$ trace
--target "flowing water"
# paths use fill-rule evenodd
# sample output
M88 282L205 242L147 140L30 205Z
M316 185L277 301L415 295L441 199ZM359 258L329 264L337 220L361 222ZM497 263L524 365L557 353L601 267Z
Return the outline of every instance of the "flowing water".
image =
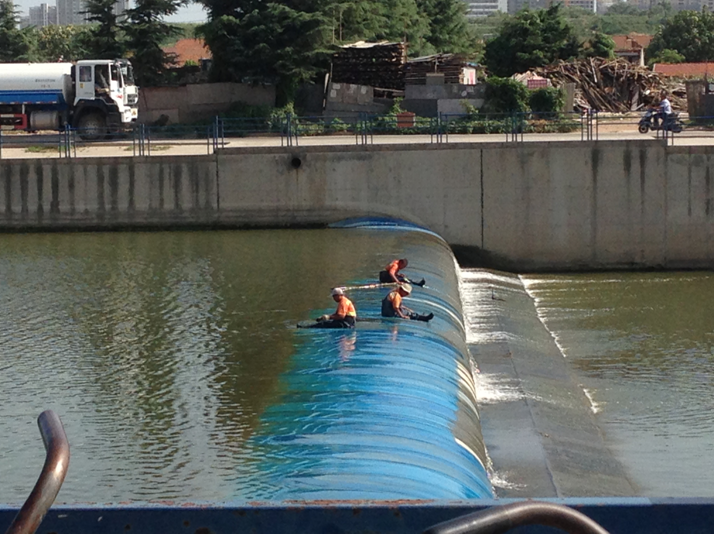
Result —
M458 293L458 277L453 256L442 240L426 232L407 229L354 228L350 229L218 232L0 235L0 481L0 503L19 503L29 494L45 456L35 421L40 412L51 407L61 416L72 447L70 469L58 503L169 500L182 502L332 498L471 498L492 494L483 466L484 456ZM410 307L437 315L430 324L379 319L379 304L386 287L349 291L363 320L354 331L296 330L296 323L334 310L330 287L374 283L377 272L393 258L406 256L412 260L413 274L428 279L428 287L413 293Z
M558 344L589 398L610 448L623 464L642 495L653 497L714 497L714 472L711 468L714 451L714 323L710 312L714 298L714 274L706 272L646 273L620 273L520 276L528 292L534 298L539 316Z

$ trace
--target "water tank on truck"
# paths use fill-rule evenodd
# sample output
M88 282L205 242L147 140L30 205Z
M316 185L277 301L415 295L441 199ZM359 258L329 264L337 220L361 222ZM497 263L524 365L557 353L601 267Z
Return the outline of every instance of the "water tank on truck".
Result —
M72 63L19 63L17 64L0 64L0 128L22 130L56 130L60 128L62 116L66 118L73 103Z
M131 65L127 59L111 60L81 60L74 65L69 63L0 64L0 128L20 130L57 130L69 125L79 130L79 135L85 139L98 139L121 130L138 119L138 89L135 84Z

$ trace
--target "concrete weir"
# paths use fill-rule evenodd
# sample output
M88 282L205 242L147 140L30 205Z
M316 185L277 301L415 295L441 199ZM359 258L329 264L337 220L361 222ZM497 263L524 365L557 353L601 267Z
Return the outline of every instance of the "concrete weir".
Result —
M86 229L320 225L353 216L393 216L421 224L442 235L459 255L510 270L561 270L631 268L710 268L714 263L714 218L712 177L714 147L667 147L658 141L556 142L291 147L275 148L228 148L209 156L169 156L0 161L0 230Z
M609 450L584 391L570 371L565 358L555 341L538 316L535 304L518 275L509 273L476 269L462 272L462 289L471 305L464 310L468 319L469 349L480 370L478 385L482 432L492 467L496 474L494 485L499 497L573 497L634 496L638 494L621 463ZM498 398L489 398L491 391L498 393Z

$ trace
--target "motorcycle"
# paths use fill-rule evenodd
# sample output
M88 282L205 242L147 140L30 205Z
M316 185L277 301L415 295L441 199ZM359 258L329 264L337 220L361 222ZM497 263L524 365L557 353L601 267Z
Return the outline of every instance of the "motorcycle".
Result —
M651 130L656 131L665 129L675 133L680 133L683 129L683 123L679 117L679 113L673 113L666 117L666 119L661 119L655 122L656 110L649 107L641 118L638 125L638 131L642 134L646 134Z

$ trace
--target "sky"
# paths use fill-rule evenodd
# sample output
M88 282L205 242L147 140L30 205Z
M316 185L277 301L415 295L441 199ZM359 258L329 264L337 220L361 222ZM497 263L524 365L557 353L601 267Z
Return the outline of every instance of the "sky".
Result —
M191 3L187 7L181 8L177 14L167 19L168 22L202 22L206 20L206 13L199 4ZM23 16L27 16L29 7L46 3L50 6L56 5L56 0L14 0L15 5L17 5Z

